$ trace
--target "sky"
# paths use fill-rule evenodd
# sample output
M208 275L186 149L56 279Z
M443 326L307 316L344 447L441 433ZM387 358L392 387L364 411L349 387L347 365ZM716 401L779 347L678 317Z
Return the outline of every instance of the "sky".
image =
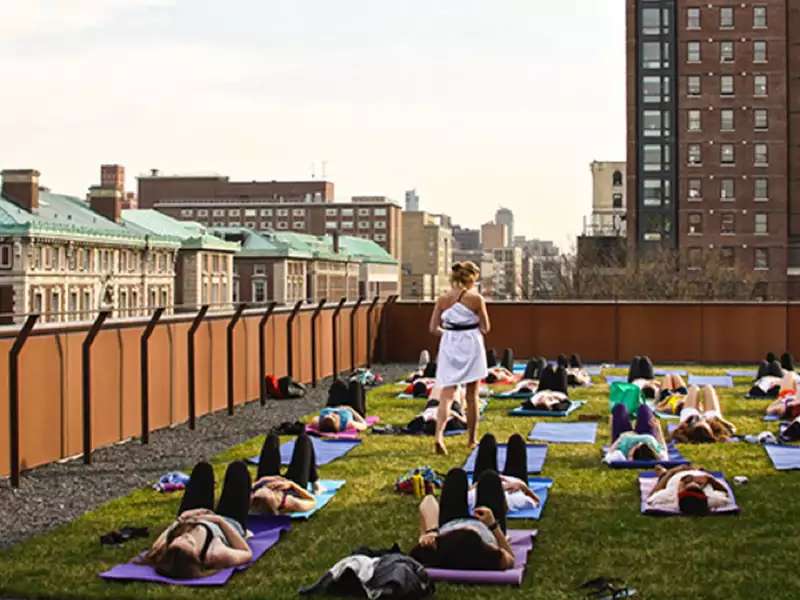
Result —
M459 224L474 227L492 219L497 206L509 207L516 215L515 233L571 245L591 207L591 160L625 160L625 62L624 7L620 0L403 0L18 0L0 0L0 168L36 168L42 172L41 182L55 191L81 195L99 180L100 163L118 163L126 166L128 189L135 190L136 176L156 167L166 173L219 173L241 180L295 180L324 175L335 184L337 201L345 201L354 195L385 195L402 203L406 189L416 188L424 210L449 214Z

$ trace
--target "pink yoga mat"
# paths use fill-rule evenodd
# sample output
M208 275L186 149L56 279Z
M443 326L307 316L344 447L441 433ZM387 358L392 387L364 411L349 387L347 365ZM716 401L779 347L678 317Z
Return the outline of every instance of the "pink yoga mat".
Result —
M430 578L435 581L442 581L456 583L513 585L521 585L524 577L528 556L533 547L534 539L538 535L538 530L515 530L507 531L512 549L514 553L515 563L512 569L501 571L472 571L449 569L427 568L426 570Z
M346 431L333 433L327 432L321 432L316 425L310 424L306 424L306 431L308 434L328 439L334 439L347 440L358 439L361 432L353 428L348 428ZM375 416L365 417L366 425L371 426L379 422L380 418Z

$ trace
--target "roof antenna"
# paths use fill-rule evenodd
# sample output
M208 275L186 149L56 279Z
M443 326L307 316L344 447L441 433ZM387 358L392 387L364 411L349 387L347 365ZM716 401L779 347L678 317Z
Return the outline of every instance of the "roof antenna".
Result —
M311 178L314 179L315 179L315 163L312 162L311 167Z
M323 180L327 179L326 178L326 168L327 162L328 161L324 160L321 162L322 166L322 170L321 175Z

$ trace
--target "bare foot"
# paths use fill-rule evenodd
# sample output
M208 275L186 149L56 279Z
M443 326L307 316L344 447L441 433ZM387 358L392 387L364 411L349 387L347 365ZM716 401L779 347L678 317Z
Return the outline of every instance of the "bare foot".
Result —
M471 449L477 448L479 444L477 440L470 440L467 445L468 445L468 448Z
M436 441L435 444L435 451L437 455L448 455L448 452L446 448L442 442Z

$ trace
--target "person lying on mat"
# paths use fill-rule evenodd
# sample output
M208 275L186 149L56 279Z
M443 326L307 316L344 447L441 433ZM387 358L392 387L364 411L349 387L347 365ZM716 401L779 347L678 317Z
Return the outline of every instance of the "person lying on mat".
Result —
M653 363L649 357L645 356L635 356L632 360L628 374L628 382L633 384L640 388L645 398L651 399L657 397L660 390L660 384L655 378Z
M430 435L434 435L439 404L438 393L434 392L422 412L409 422L405 429L411 433L424 433ZM467 423L462 404L457 395L450 408L450 415L445 427L445 431L464 431L467 427Z
M563 411L568 409L571 406L568 395L567 374L565 367L556 367L548 365L542 371L537 390L531 398L525 400L522 404L523 408L531 410L540 410Z
M408 383L412 383L421 378L434 378L436 371L436 363L430 360L430 354L428 350L422 350L420 355L417 369L408 376L405 380Z
M327 406L320 410L319 416L313 418L312 422L321 432L328 433L342 432L351 429L362 431L367 429L366 418L366 396L363 385L356 381L349 382L349 384L337 379L331 386L329 392Z
M540 504L540 498L528 487L528 472L526 443L520 434L513 434L508 438L506 460L503 472L499 474L506 501L507 511L516 511L532 509ZM476 505L477 497L477 486L484 473L499 473L497 457L497 442L494 434L488 433L481 438L476 456L474 481L468 493L468 505L472 511Z
M206 462L199 462L194 468L185 489L175 520L155 541L150 550L136 561L152 566L160 575L177 579L192 579L211 575L219 570L246 564L252 560L252 552L246 541L246 521L250 505L251 485L249 473L245 462L235 461L227 467L221 496L214 511L213 505L214 495L214 474L211 465Z
M782 379L780 386L780 391L777 399L768 406L766 412L767 415L774 416L782 420L793 420L800 415L800 400L797 389L797 382L794 376L791 372L787 372Z
M502 366L497 366L488 368L488 374L484 381L490 384L501 384L512 383L516 381L514 374L508 369Z
M280 449L280 437L275 433L270 433L265 439L260 454L256 480L252 487L251 500L251 511L255 513L263 513L276 515L310 511L317 505L315 494L322 492L316 467L316 460L313 443L307 434L303 433L297 436L289 465L284 476L280 475L281 460ZM309 492L310 483L314 493Z
M784 379L797 382L798 376L794 369L793 357L787 353L782 356L779 362L771 352L765 361L762 361L758 368L756 378L751 388L748 393L748 396L756 398L777 398L782 389L789 389L784 386Z
M468 502L468 480L466 472L459 468L453 468L446 476L439 503L433 495L425 496L419 506L420 534L417 544L410 551L410 556L426 567L468 570L505 570L514 567L514 554L506 536L506 503L500 476L495 471L487 471L482 474L476 490L476 508L470 513Z
M668 460L667 446L659 420L648 406L644 404L639 406L637 415L635 428L631 426L631 422L627 407L621 403L613 405L610 420L610 425L612 436L612 443L607 452L605 458L605 462L637 461L635 460L647 461Z
M569 386L578 387L587 386L591 385L591 377L588 372L583 366L580 356L576 354L572 354L569 358L562 354L557 358L557 365L564 367L567 373L567 382Z
M671 441L683 443L710 443L726 441L735 435L736 429L732 423L724 419L717 394L713 386L704 386L701 390L696 384L689 387L687 395L680 413L680 422L677 428L671 434ZM700 401L701 391L703 397Z
M436 382L434 378L420 378L406 386L404 393L413 395L416 398L429 398L433 389L434 389Z
M712 509L727 505L731 500L728 490L724 483L707 471L688 465L683 465L669 469L657 465L658 481L646 501L647 507L678 509L685 514L700 516L706 514Z
M679 415L683 407L688 391L686 384L680 375L674 374L668 374L663 377L660 388L659 399L654 408L659 412L668 414Z

